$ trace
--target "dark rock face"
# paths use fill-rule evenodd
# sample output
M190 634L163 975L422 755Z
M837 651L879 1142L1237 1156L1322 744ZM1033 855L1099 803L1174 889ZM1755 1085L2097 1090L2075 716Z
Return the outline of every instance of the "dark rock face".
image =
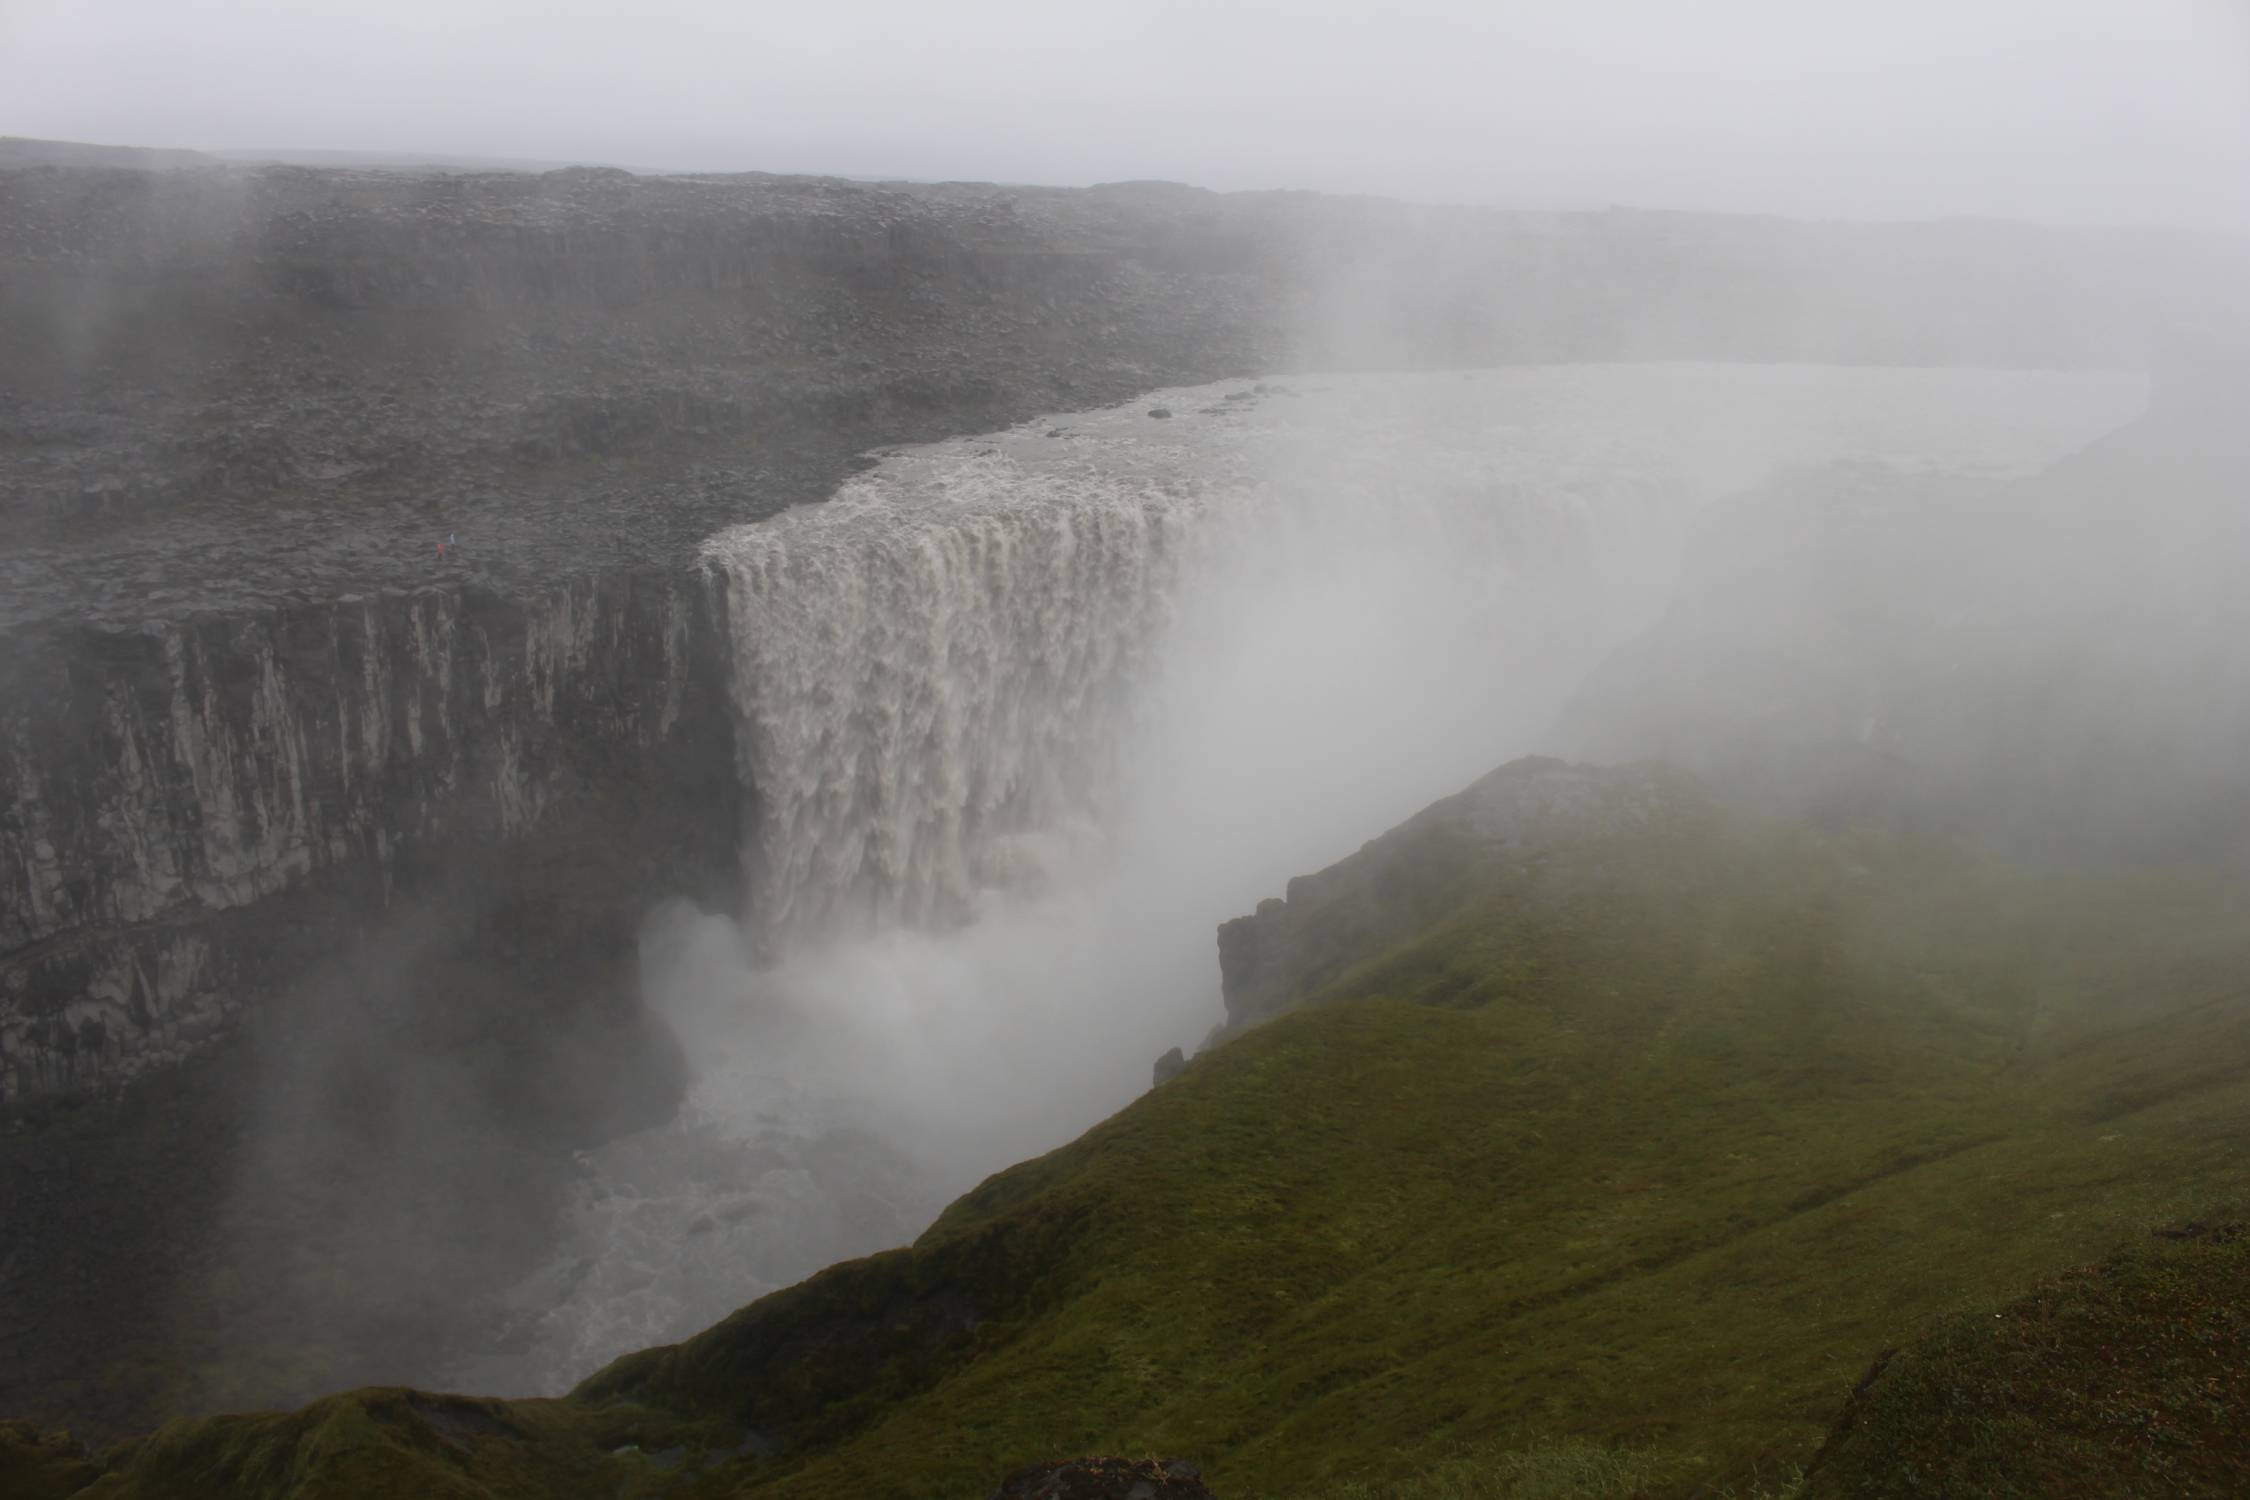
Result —
M710 532L827 495L864 452L1259 368L1279 357L1240 259L1191 222L1199 199L1132 206L1095 195L872 188L799 179L652 180L605 172L464 176L287 169L151 171L0 167L0 1106L0 1183L23 1212L0 1216L1 1407L128 1429L214 1399L258 1406L377 1376L432 1379L456 1346L492 1336L463 1306L534 1247L577 1145L665 1114L679 1058L635 996L634 934L650 901L672 894L738 907L740 830L751 809L735 755L722 585L696 558ZM464 1303L386 1321L390 1286L307 1336L327 1266L368 1260L413 1225L481 1225L504 1203L508 1239L429 1273ZM302 1247L239 1276L203 1274L247 1238ZM251 1383L223 1398L161 1373L201 1363ZM190 1304L210 1350L169 1331ZM273 1140L303 1144L276 1164L249 1158ZM134 1079L123 1101L78 1106ZM302 1367L271 1356L317 1345Z
M713 530L826 494L870 444L928 438L1258 365L1277 357L1229 268L1214 271L1178 241L1176 208L1089 233L1104 216L1021 209L1001 191L895 192L800 180L653 181L600 172L443 177L289 169L149 172L0 170L0 785L0 1105L115 1082L183 1056L331 951L384 927L381 912L487 874L481 905L549 908L533 925L605 932L626 952L642 906L667 890L731 899L740 816L716 582L695 565L694 547Z
M1277 897L1262 900L1252 915L1230 919L1219 926L1217 939L1222 991L1231 1011L1235 1000L1252 992L1259 986L1266 956L1280 946L1287 921L1287 902Z
M674 577L616 574L566 582L536 604L443 590L190 621L126 634L85 633L60 651L15 666L0 745L0 777L14 794L0 825L0 1101L120 1080L173 1060L227 1028L255 997L288 980L410 888L442 883L493 847L515 848L526 861L569 858L574 840L594 855L691 888L730 859L735 796L722 665L708 585L685 572Z
M1181 1048L1173 1047L1158 1058L1153 1067L1153 1086L1160 1086L1186 1070L1187 1061Z
M1132 184L1079 192L773 178L643 178L608 170L442 175L274 167L154 170L0 168L0 777L0 1103L119 1080L190 1049L355 929L348 915L430 890L425 876L485 861L504 885L567 848L606 850L565 887L571 911L621 933L653 890L724 889L740 811L696 545L713 530L824 496L870 445L919 440L1270 366L1699 355L2130 362L2181 309L2232 306L2213 245L1962 225L1847 229L1666 215L1520 216ZM2163 295L2129 310L2087 296L2130 255Z
M991 1500L1211 1500L1197 1467L1182 1460L1083 1458L1063 1462L1028 1466L1008 1476L993 1493Z
M170 1306L161 1270L209 1243L195 1214L233 1181L227 1151L258 1130L244 1063L218 1058L230 1029L269 1014L282 1035L336 1007L372 1008L448 1079L470 1044L506 1060L460 1084L479 1107L540 1120L539 1142L581 1141L663 1107L662 1042L634 1012L632 938L650 899L675 893L738 906L738 834L757 792L739 783L719 586L696 559L711 532L827 496L864 452L1271 368L1671 356L2132 364L2171 305L2206 319L2232 248L1963 225L1865 229L1654 215L1522 216L1132 184L1082 192L773 178L641 178L608 170L440 175L340 170L11 165L0 151L0 1109L31 1114L176 1073L197 1107L81 1116L66 1138L29 1125L0 1137L0 1184L37 1183L41 1212L0 1216L0 1305L22 1315L0 1385L69 1408L143 1312ZM533 1149L509 1133L509 1152L461 1175L448 1211L480 1203ZM2130 310L2089 298L2129 254L2161 298ZM104 1412L123 1424L200 1398L124 1395ZM646 1077L593 1088L622 1036ZM1269 973L1273 943L1236 944L1230 974ZM421 1322L392 1331L399 1350L425 1349L441 1331ZM356 1114L413 1113L395 1099L348 1097ZM372 1221L406 1217L372 1188L359 1210Z

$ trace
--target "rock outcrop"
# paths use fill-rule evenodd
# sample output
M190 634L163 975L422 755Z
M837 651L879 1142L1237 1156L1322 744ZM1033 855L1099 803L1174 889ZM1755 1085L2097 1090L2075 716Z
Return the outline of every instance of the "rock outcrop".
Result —
M1381 365L1668 356L2132 364L2165 333L2235 305L2239 259L2223 241L1969 225L1834 227L1665 214L1521 215L1135 183L1078 191L769 177L644 178L610 169L460 174L208 166L164 171L0 166L0 760L11 798L0 833L0 1102L116 1080L186 1049L302 971L290 932L321 951L358 942L348 915L433 889L425 875L504 848L508 871L558 860L525 841L561 814L592 819L619 849L675 867L673 890L730 879L736 811L705 774L731 757L709 682L694 550L711 533L829 493L865 450L1123 399L1148 388L1290 365ZM588 870L571 885L597 927L622 930L647 889ZM2103 292L2126 276L2159 290L2129 305Z
M610 873L584 868L575 884L595 891L630 869L692 889L732 857L735 798L720 626L702 579L591 575L532 603L446 589L189 620L122 634L82 633L69 649L13 661L0 735L0 780L11 796L0 826L0 1101L113 1082L177 1059L231 1024L248 1004L312 968L406 893L446 887L501 847L526 864L614 859ZM511 883L537 890L536 871Z

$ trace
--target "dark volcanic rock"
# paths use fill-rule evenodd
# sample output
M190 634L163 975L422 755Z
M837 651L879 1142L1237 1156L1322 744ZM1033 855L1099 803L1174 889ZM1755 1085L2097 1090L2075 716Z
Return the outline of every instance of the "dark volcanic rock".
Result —
M0 780L0 1103L120 1078L196 1044L292 978L291 942L355 941L342 914L371 891L384 909L495 849L518 870L612 839L560 886L599 929L624 930L651 888L725 887L738 808L708 587L695 576L696 545L714 530L828 494L864 451L1287 363L1403 365L1660 355L2132 363L2165 326L2208 323L2233 304L2239 259L2224 242L1979 225L1818 226L1671 215L1514 215L1134 184L1075 191L769 177L642 178L608 169L453 175L273 167L153 171L0 168ZM2093 296L2129 263L2163 293L2129 309ZM240 918L295 902L268 942Z
M735 790L726 719L727 685L711 597L686 573L671 577L610 574L566 582L535 608L473 589L300 605L119 633L81 632L63 650L4 663L9 734L0 740L0 778L13 794L1 824L0 943L0 1100L124 1078L214 1038L255 998L292 978L382 911L477 872L528 893L542 877L494 870L482 851L513 847L566 877L552 888L588 922L629 943L633 913L605 909L600 889L694 888L731 859Z
M993 1493L991 1500L1211 1500L1197 1467L1182 1460L1083 1458L1063 1462L1031 1465L1008 1476Z
M121 1079L206 1042L329 950L388 927L381 915L481 873L480 908L569 912L530 926L607 933L627 950L642 904L667 890L730 898L739 814L717 589L695 569L696 544L716 529L826 494L870 445L935 437L1268 364L1279 353L1231 261L1213 270L1171 208L1065 215L996 190L891 190L796 178L642 179L612 171L442 176L291 169L162 172L0 170L0 785L0 1104Z
M711 532L828 495L864 452L1271 369L1674 356L2133 365L2160 323L2210 324L2243 258L2231 244L1985 225L1812 226L1674 215L1515 215L1133 183L1080 191L746 176L641 178L612 170L445 174L272 167L144 171L41 149L0 161L0 1055L1 1303L25 1322L0 1343L0 1391L126 1423L209 1399L169 1374L167 1338L120 1383L103 1362L180 1301L164 1278L211 1247L207 1200L245 1193L237 1143L281 1136L261 1100L284 1083L339 1115L299 1175L336 1184L368 1222L448 1223L555 1168L512 1123L531 1119L551 1152L663 1112L677 1067L634 995L633 933L648 901L672 893L738 906L737 834L757 795L737 774L724 600L696 553ZM490 1114L500 1149L448 1138L426 1219L353 1174L397 1154L397 1131ZM397 1377L426 1377L455 1321L433 1306L384 1333ZM219 1057L229 1031L264 1015L284 1038L325 1038L324 1071L297 1072L295 1042ZM192 1105L173 1111L81 1100L172 1076ZM272 1336L243 1366L301 1342L291 1299L275 1296ZM246 1294L193 1310L200 1327L245 1327ZM229 1398L255 1405L289 1396L295 1372ZM2130 308L2098 294L2124 280L2162 290Z
M1181 1048L1174 1046L1156 1060L1153 1069L1153 1086L1160 1086L1186 1070L1187 1061Z

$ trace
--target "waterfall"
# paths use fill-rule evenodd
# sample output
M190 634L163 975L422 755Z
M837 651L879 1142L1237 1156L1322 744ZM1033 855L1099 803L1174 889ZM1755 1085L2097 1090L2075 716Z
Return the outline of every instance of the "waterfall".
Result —
M1187 535L1201 504L1180 488L1080 470L1037 473L990 451L940 471L910 461L857 479L826 504L720 534L705 545L706 564L723 572L731 621L739 760L753 811L744 842L753 942L770 955L789 941L965 918L981 891L1020 883L1050 861L1052 843L1099 830L1129 744L1140 691L1160 653Z
M888 454L826 502L714 535L701 554L727 595L750 945L769 961L806 942L965 921L986 893L1034 885L1108 834L1139 730L1170 664L1176 614L1195 611L1196 654L1261 610L1329 659L1339 700L1369 693L1352 672L1388 679L1399 735L1383 756L1394 767L1433 757L1411 794L1435 796L1482 770L1522 726L1491 723L1486 704L1539 705L1660 607L1688 517L1704 502L1794 464L1901 457L2009 469L2118 404L2118 383L1971 372L1820 371L1796 367L1588 367L1397 376L1329 376L1318 386L1162 392L1157 421L1141 402ZM1413 701L1400 700L1401 677L1425 676ZM1389 658L1360 648L1377 637L1399 647Z
M677 1119L590 1150L553 1262L509 1299L510 1347L446 1384L555 1391L626 1348L687 1336L740 1303L835 1260L911 1239L946 1200L1006 1162L1053 1147L1147 1086L1149 1062L1220 1018L1215 925L1541 740L1567 696L1613 645L1657 621L1693 515L1789 466L1878 463L2002 482L2125 420L2141 398L2133 377L1681 365L1342 376L1257 393L1238 382L887 455L826 502L711 538L702 563L724 593L749 889L747 921L673 902L643 931L643 994L679 1037L695 1076Z

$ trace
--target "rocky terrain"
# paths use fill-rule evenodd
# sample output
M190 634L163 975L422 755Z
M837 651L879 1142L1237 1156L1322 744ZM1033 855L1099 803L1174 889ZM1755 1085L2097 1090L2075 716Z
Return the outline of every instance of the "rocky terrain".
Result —
M532 925L630 926L648 889L697 890L732 878L736 800L715 633L720 594L693 576L694 546L718 527L824 496L864 449L1271 362L1279 354L1236 269L1172 244L1174 215L1087 210L1074 236L1020 215L998 191L886 192L823 182L643 180L595 172L443 179L311 171L81 172L0 172L0 599L0 753L13 800L0 830L0 1095L14 1101L123 1076L180 1054L360 926L350 914L473 883L491 907L539 905ZM578 866L567 918L532 871Z
M537 841L620 773L661 802L590 836L660 854L676 889L726 879L731 798L708 795L730 752L709 685L712 603L688 577L695 545L717 529L826 495L864 450L1117 399L1148 387L1289 366L1709 355L1939 362L2133 364L2202 321L2227 272L2213 242L1968 224L1858 228L1670 215L1510 215L1140 184L1083 191L861 184L815 179L638 177L612 170L441 176L278 167L142 170L0 169L0 775L14 791L0 852L0 1099L87 1086L173 1056L302 967L286 953L243 951L241 913L287 898L314 944L333 943L349 885L397 900L495 846L520 870L566 859ZM583 871L588 909L643 889ZM705 831L679 842L635 831L649 815Z
M0 1304L9 1318L0 1407L126 1428L254 1391L319 1389L340 1348L388 1369L459 1332L411 1289L504 1273L574 1145L666 1112L679 1067L633 994L633 932L655 893L740 905L739 836L758 793L739 778L722 583L697 557L712 532L825 497L875 449L1121 399L1153 387L1284 369L1674 357L2142 367L2238 307L2234 247L2205 239L1986 225L1844 226L1659 214L1517 215L1129 183L1086 191L569 171L441 175L280 167L62 165L0 165L0 1177ZM354 1216L407 1221L489 1211L499 1254L366 1265L381 1313L335 1327L214 1247L248 1242L325 1267ZM280 1207L247 1191L246 1141L323 1141L288 1170L319 1188ZM180 1386L180 1340L241 1346L242 1366L213 1388ZM383 1177L401 1139L445 1141L450 1170L402 1187Z

